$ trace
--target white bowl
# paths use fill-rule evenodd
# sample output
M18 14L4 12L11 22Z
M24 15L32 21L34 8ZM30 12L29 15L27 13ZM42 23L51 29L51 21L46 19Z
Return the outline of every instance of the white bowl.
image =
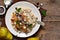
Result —
M38 19L41 23L41 15L39 11L36 6L31 3L25 1L22 1L18 2L12 5L8 10L6 14L5 21L7 27L12 34L18 37L22 37L23 38L31 36L37 32L40 26L40 24L36 24L36 25L32 30L31 32L27 34L23 33L20 33L16 32L11 24L11 20L12 14L15 10L16 7L27 7L31 8L32 11L37 18L38 16Z

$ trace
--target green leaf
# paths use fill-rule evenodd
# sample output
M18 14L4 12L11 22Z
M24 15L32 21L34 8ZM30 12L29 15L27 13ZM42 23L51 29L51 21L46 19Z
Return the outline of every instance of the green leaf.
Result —
M20 25L19 21L17 19L16 24Z
M31 28L32 28L32 24L29 24L28 27Z
M20 12L21 10L21 8L15 8L17 12Z
M42 10L42 12L41 10L42 16L46 16L46 10Z

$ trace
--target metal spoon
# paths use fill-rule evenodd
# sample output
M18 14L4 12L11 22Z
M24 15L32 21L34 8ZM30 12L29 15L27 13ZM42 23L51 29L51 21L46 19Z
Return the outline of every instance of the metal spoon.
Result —
M42 26L45 26L45 23L43 22L38 21L36 22Z
M11 6L12 0L4 0L4 2L6 6L7 9L10 4Z
M45 23L43 22L38 21L36 22L42 26L45 26ZM40 5L38 5L38 11L40 8L41 6L42 8L43 4L44 3L40 3Z

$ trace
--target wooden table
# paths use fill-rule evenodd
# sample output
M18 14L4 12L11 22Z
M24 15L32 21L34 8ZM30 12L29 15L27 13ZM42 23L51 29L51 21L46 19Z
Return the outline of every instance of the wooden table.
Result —
M32 0L34 1L30 0L24 0L30 2L34 4L38 3L36 2L43 3L44 4L42 8L46 9L47 10L47 14L46 17L43 18L44 23L45 21L45 26L44 27L39 29L37 33L30 37L34 37L43 35L41 39L42 40L60 40L60 0ZM5 15L1 16L0 17L0 21L2 22L2 26L6 26L5 23ZM28 38L19 38L14 36L14 38L13 40L15 40L15 39L18 40L26 40ZM13 4L14 3L15 3L19 1L22 1L20 0L14 0Z

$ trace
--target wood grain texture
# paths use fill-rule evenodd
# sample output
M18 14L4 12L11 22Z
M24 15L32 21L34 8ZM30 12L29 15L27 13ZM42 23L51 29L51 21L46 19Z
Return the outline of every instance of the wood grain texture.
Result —
M4 6L4 0L0 0L0 5Z
M41 27L36 34L31 37L34 37L39 36L40 37L42 33L43 35L41 40L60 40L60 0L23 0L25 1L32 2L30 3L36 4L37 2L45 4L41 7L47 10L47 14L46 17L43 18L44 23L45 21L45 26L43 28L45 29L41 29ZM6 26L4 21L5 21L4 17L5 19L5 15L1 16L0 17L2 20L0 20L1 21L3 26ZM19 38L14 36L14 38L13 40L15 40L15 39L18 40L26 40L27 38L22 39L24 38ZM14 0L13 3L15 3L19 1L23 1L21 0ZM3 4L1 0L0 0L0 4L2 4L3 6L4 2Z
M40 31L40 28L36 35L37 36L39 36L40 37L42 33L43 35L43 36L41 40L60 40L60 1L59 3L60 0L37 0L39 1L35 0L31 1L33 0L26 0L34 4L38 3L36 2L43 3L44 4L42 8L46 9L47 11L47 16L43 18L43 20L45 23L45 28L44 26L45 30L41 29Z

